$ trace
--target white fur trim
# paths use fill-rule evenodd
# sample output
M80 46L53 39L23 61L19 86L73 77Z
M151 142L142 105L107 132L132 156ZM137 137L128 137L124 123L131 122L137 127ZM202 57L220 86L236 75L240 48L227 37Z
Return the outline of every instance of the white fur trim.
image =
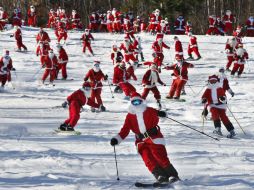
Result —
M138 96L135 96L130 99L131 101L135 99L144 100L142 98Z
M218 102L217 89L218 88L211 88L211 92L212 102L215 104L219 103Z
M166 143L165 144L165 139L163 138L156 138L151 140L154 142L152 143L156 144L160 144L165 145Z
M146 131L146 125L145 127L143 112L137 112L136 115L139 129L141 133L145 133Z
M115 138L116 138L118 142L118 146L122 141L123 140L119 134L114 137Z

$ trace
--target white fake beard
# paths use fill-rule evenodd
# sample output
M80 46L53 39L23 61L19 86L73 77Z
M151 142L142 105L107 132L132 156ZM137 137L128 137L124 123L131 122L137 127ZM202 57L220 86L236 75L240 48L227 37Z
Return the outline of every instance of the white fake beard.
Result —
M100 70L101 69L97 67L93 67L93 69L95 72L99 72Z
M3 63L6 64L8 64L10 60L10 57L9 56L5 56L3 59Z
M128 107L128 112L132 114L142 113L146 110L147 106L145 102L144 101L139 105L135 106L131 104L131 101Z
M32 8L30 9L33 14L35 11L35 10L36 9Z
M208 84L209 87L212 88L217 88L221 85L219 84L221 83L217 82L213 84L209 83Z
M91 96L91 90L84 90L85 96L88 98L92 97Z
M54 55L55 54L49 54L49 58L52 59L53 59Z
M243 56L244 55L244 51L243 48L238 48L236 52L237 55L239 56Z

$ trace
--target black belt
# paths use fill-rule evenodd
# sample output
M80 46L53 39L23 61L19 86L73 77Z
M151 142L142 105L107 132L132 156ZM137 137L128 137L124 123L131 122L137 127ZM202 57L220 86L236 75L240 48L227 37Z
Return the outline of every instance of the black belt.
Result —
M158 132L160 128L158 125L148 130L144 133L137 134L136 137L141 140L142 140L151 136L157 135Z

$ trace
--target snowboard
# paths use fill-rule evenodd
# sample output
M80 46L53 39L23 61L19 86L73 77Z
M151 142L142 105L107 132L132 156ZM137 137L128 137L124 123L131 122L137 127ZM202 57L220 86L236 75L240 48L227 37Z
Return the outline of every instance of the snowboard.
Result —
M55 133L59 135L67 136L71 136L73 135L76 136L74 135L78 136L82 134L80 131L63 131L61 130L58 129L54 130Z

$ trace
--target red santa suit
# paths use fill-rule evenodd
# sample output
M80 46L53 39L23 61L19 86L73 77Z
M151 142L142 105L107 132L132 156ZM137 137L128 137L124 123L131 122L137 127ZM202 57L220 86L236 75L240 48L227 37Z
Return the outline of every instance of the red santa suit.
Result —
M111 12L112 11L108 11L107 14L106 19L107 17L107 28L108 32L112 33L113 29L113 25L114 17Z
M241 26L237 26L236 30L233 31L233 35L236 39L237 43L242 43L242 39L245 35L243 31Z
M86 29L84 34L82 36L80 40L84 41L83 42L83 48L82 52L84 53L86 52L86 48L88 48L88 49L92 55L94 55L93 52L92 48L91 47L91 40L95 40L94 39L92 35L89 31L89 30Z
M226 97L225 92L221 86L220 88L220 85L218 81L218 77L215 75L213 75L209 77L209 82L208 87L205 91L202 96L202 103L207 103L207 104L210 109L211 115L214 122L214 125L219 131L221 127L221 121L222 121L224 125L229 132L233 130L234 130L234 128L232 124L228 118L226 114L226 107L227 109L226 102Z
M191 31L192 33L192 26L191 22L187 21L185 28L185 34L188 35Z
M59 43L62 39L64 39L64 44L68 36L67 34L67 30L63 27L61 27L56 30L57 34L57 39Z
M52 8L48 14L48 22L47 27L50 28L54 28L56 23L55 24L56 20L57 14L55 13L53 9Z
M8 15L6 11L5 12L1 6L0 9L0 30L3 30L5 25L8 21Z
M30 8L27 12L28 20L28 26L33 26L34 28L37 24L37 18L35 8L34 6L30 6Z
M129 62L131 60L134 62L138 62L135 56L134 55L135 49L136 49L134 44L131 43L128 37L125 37L125 40L123 44L122 42L119 48L119 49L124 51L124 54L125 62Z
M208 19L209 23L209 28L206 33L206 35L213 35L211 34L215 35L218 35L219 33L217 26L216 28L217 19L216 21L216 16L214 15L210 15Z
M113 65L117 65L116 64L121 62L123 59L123 55L118 49L116 45L113 45L112 49L111 58L111 59L113 63Z
M132 80L137 81L137 76L136 78L135 71L137 66L134 62L134 64L129 64L128 68L126 69L128 70L126 70L130 77L129 79L134 79Z
M226 91L231 94L232 98L234 95L234 93L230 87L229 82L224 72L224 68L220 68L219 73L220 71L220 75L218 76L219 78L220 87L222 87L226 94Z
M135 139L135 144L137 147L138 152L141 156L145 164L149 171L153 173L157 180L159 176L163 176L162 171L167 179L170 176L178 178L178 173L170 162L167 156L167 152L165 146L165 140L162 134L158 125L159 119L158 115L161 116L159 111L151 107L147 107L143 100L138 93L134 93L131 98L131 102L142 101L140 105L134 105L132 104L129 106L128 113L125 119L123 126L117 136L111 139L111 145L120 144L128 135L131 130L135 135L136 141ZM116 143L113 142L116 141Z
M225 24L225 31L228 35L232 35L233 29L233 23L235 20L235 19L234 15L232 15L230 10L227 10L225 15L223 17L223 21Z
M17 26L21 27L22 23L22 16L21 12L17 9L14 9L14 11L12 17L12 24L13 26Z
M246 34L246 36L250 37L254 37L254 17L252 16L250 16L246 22L247 29Z
M235 38L231 38L233 39L228 39L227 43L226 44L225 49L227 56L228 61L226 67L226 68L228 71L231 65L234 60L234 54L236 47L237 43Z
M121 19L120 15L121 17L121 12L116 10L117 9L113 8L112 13L112 14L114 18L113 24L113 28L114 32L121 32Z
M93 31L97 31L98 29L98 15L95 15L97 14L93 12L89 17L89 23L90 21L89 25L89 29Z
M42 83L44 83L44 82L50 74L50 83L54 83L53 82L56 78L56 71L58 67L58 62L57 57L53 54L55 53L50 52L48 56L45 58L43 67L45 67L45 69L44 73L42 77Z
M199 58L200 60L201 56L199 52L197 42L197 38L190 33L189 34L190 38L188 46L188 51L187 49L189 57L192 58L192 53L193 51L196 55L198 60Z
M98 62L95 62L94 65L93 69L90 69L87 73L84 79L84 81L88 81L88 79L90 83L92 88L91 95L91 100L99 105L103 105L102 99L101 96L102 88L103 86L101 81L105 79L105 80L107 79L104 74L101 70Z
M50 50L50 47L49 42L51 42L51 41L47 32L46 32L41 28L39 32L36 37L36 41L38 45L39 42L42 42L46 47L47 45Z
M89 83L85 82L83 85L83 88L80 89L76 91L67 97L67 102L69 106L69 118L65 120L64 124L68 125L73 128L75 127L80 117L80 112L82 108L82 106L87 105L97 108L101 107L89 98L91 93L90 90L85 89L89 87Z
M80 16L76 11L77 10L73 10L72 12L71 19L70 17L72 24L71 25L72 29L82 29L81 21L81 17Z
M133 24L134 33L138 33L141 32L141 21L139 16L138 15L136 19L134 19Z
M159 35L157 39L153 44L152 47L153 50L156 54L158 66L158 68L160 68L163 62L164 58L163 52L163 48L170 49L170 47L168 46L163 42L161 37Z
M183 16L178 16L178 17L175 22L174 25L175 30L175 34L180 35L186 34L185 33L185 26L186 24L184 19Z
M58 46L58 54L59 52L58 59L58 66L57 71L58 69L57 73L57 75L60 69L62 72L62 79L65 79L63 80L67 79L67 71L66 67L68 62L68 56L65 50L62 46Z
M153 12L155 13L150 14L150 16L149 29L148 27L149 32L154 33L157 27L160 23L162 19L161 15L160 17L160 12L158 9Z
M23 44L22 39L22 34L21 29L17 26L16 25L16 30L14 34L14 35L16 42L18 50L21 51L21 48L24 48L24 50L27 50L27 47Z
M231 75L234 75L237 71L238 73L238 77L240 77L243 72L245 63L248 58L248 54L246 50L246 49L243 48L242 44L239 44L237 49L234 55L234 66L231 72Z
M39 56L40 54L40 59L41 65L44 65L45 61L45 59L46 59L48 55L48 51L50 50L49 47L41 42L37 47L36 51L36 55Z
M156 33L157 32L165 34L167 33L167 29L166 25L165 20L161 20L161 22L157 25L156 29Z
M178 57L183 58L183 51L182 44L178 37L175 36L174 39L175 53L175 57Z
M9 51L7 50L5 55L0 58L0 79L1 85L3 88L7 80L10 81L11 81L11 72L10 72L13 68L12 61L11 57L9 55Z
M188 79L188 68L192 68L195 66L192 64L184 61L179 57L177 57L177 63L170 66L165 67L165 69L169 70L173 70L173 75L172 73L173 79L169 93L167 97L165 98L172 99L174 96L174 99L179 99L181 94L181 92L185 84L187 83Z
M99 19L100 24L99 29L100 32L107 32L107 17L105 13L104 14L100 14Z
M131 94L132 93L136 91L135 87L131 85L128 81L130 79L130 75L126 70L125 63L123 62L119 64L121 65L115 67L114 69L113 80L113 84L114 84L120 87L125 94L126 96L130 96Z

